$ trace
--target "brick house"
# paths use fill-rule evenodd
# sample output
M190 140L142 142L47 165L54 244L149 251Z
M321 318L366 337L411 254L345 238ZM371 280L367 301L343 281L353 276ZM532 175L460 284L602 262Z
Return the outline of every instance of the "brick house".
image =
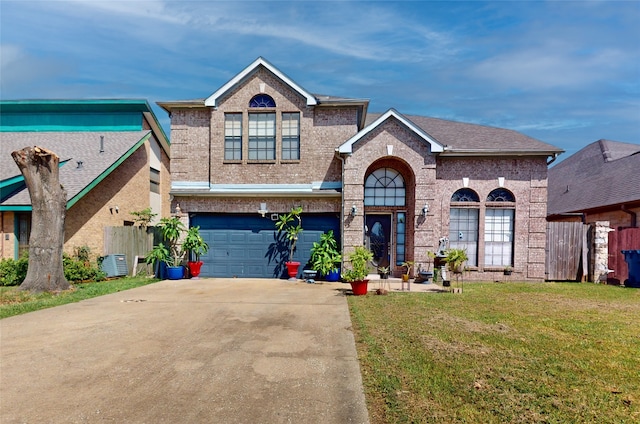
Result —
M172 161L171 188L173 210L179 209L188 225L198 225L213 248L204 259L203 275L216 276L280 277L282 256L273 221L296 205L303 206L303 237L298 243L295 259L306 263L311 245L322 232L333 229L345 251L363 243L372 248L378 265L390 265L395 275L399 275L406 260L427 267L429 251L437 251L440 239L447 236L451 246L467 249L471 279L486 279L509 264L520 279L544 280L547 163L561 153L560 149L511 130L424 117L406 116L392 108L381 114L368 113L368 100L318 95L308 92L263 58L259 58L207 98L159 103L171 116Z
M129 212L150 208L161 216L169 216L169 143L148 103L144 100L13 100L0 102L0 227L1 231L0 258L17 258L22 251L28 250L31 216L30 198L20 171L11 156L11 152L30 146L40 146L55 152L60 158L60 180L68 195L64 251L71 254L76 247L88 246L94 255L103 255L105 226L131 225L134 218Z

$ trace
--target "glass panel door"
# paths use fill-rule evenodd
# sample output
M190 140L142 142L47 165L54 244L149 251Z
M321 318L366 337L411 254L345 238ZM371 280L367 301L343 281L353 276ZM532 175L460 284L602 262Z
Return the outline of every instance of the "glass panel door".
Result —
M373 253L373 264L378 267L388 267L391 262L391 233L391 214L373 214L365 216L365 231L368 247Z

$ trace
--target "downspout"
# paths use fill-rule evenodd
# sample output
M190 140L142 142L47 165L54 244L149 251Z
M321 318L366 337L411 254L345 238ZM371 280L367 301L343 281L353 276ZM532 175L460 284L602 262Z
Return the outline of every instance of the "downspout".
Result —
M339 152L337 148L335 151L335 155L341 162L341 202L340 219L340 223L341 247L344 253L344 219L345 201L344 197L345 193L344 188L345 187L344 180L345 157L343 157ZM341 264L341 269L344 269L344 256L343 254Z
M0 239L1 237L0 246L0 258L4 258L4 249L5 245L4 242L5 238L4 223L4 212L0 210Z
M621 206L621 211L630 215L631 216L630 221L630 227L635 228L637 225L637 213L634 212L630 210L624 205Z

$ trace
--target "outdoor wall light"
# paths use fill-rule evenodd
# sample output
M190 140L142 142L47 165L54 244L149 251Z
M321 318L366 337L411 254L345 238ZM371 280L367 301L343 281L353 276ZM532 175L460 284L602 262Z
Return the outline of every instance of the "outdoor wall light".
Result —
M426 216L429 210L429 208L428 204L425 204L423 208L422 209L421 214L423 217Z
M356 205L353 205L351 209L350 214L352 216L356 216L357 212L357 208Z
M115 213L114 212L114 210L117 215L119 212L119 207L117 205L114 207L110 207L109 209L111 214Z
M260 208L258 211L259 214L263 217L265 217L266 213L268 213L267 207L266 203L260 203Z

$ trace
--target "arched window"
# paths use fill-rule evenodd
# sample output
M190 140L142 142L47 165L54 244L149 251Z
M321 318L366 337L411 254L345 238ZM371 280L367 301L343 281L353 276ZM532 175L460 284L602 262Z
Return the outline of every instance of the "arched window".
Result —
M498 188L491 191L487 197L487 202L515 202L515 198L512 192L506 189L502 188Z
M249 108L275 108L276 104L274 100L271 96L264 94L258 94L251 99L249 103Z
M479 197L477 193L473 190L468 188L463 188L458 190L452 195L451 200L453 202L479 202Z
M367 177L365 181L365 186L364 201L366 206L405 206L405 197L406 193L404 180L401 174L391 168L381 168L376 170Z
M505 207L504 202L515 202L515 198L512 192L503 188L499 188L490 192L487 198L485 217L485 266L513 266L514 227L515 209L512 207Z
M449 244L450 248L461 249L466 250L468 258L467 264L470 266L477 266L478 239L479 229L479 210L480 204L478 194L473 190L469 188L462 188L454 192L451 198L451 202L463 202L467 204L463 205L453 205L450 209Z

